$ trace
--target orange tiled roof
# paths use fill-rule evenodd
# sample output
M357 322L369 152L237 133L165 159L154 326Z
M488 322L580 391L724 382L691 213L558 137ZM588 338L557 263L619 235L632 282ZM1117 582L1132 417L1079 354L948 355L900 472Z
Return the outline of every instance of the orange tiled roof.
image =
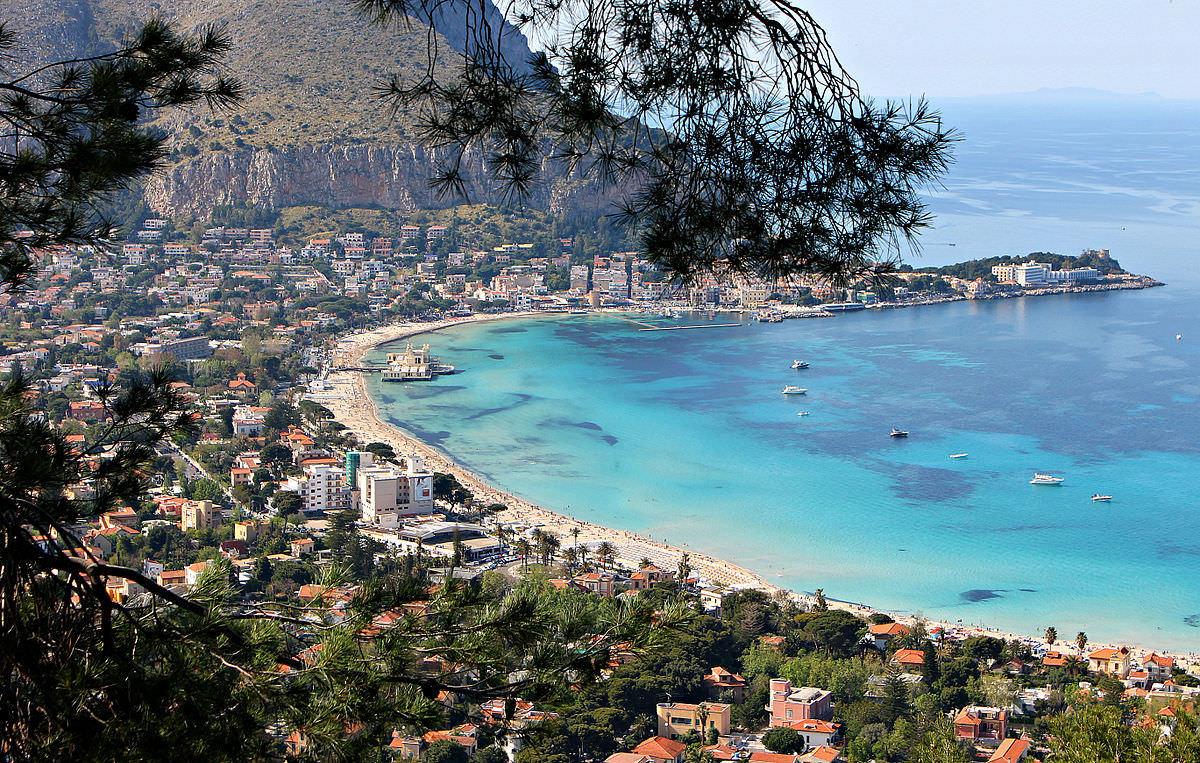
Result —
M924 665L924 652L920 650L910 649L899 649L894 653L893 660L901 664Z
M905 634L909 632L909 628L901 623L893 623L874 624L868 627L869 632L875 636L885 636L892 637Z
M837 732L840 727L838 724L816 719L804 719L788 724L788 727L798 731L814 732L818 733L833 734Z
M686 745L665 737L657 736L646 740L634 748L634 753L673 760L685 751Z

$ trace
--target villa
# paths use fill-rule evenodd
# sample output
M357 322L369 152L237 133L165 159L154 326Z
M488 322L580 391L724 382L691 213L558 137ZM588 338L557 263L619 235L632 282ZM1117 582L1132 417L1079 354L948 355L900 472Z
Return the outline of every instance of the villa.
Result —
M1090 672L1107 673L1123 679L1128 676L1130 669L1130 650L1124 646L1118 649L1104 648L1091 652L1088 656L1088 668Z
M767 709L770 715L769 724L771 728L790 725L796 721L807 720L827 720L832 714L832 693L826 690L812 687L802 687L793 689L789 679L771 679L770 684L770 697Z
M657 709L658 734L671 740L695 730L703 732L709 729L716 729L719 735L728 735L730 730L731 705L717 703L658 703Z
M969 706L960 710L954 719L955 735L957 739L974 743L997 744L1006 738L1008 730L1008 712L1004 709L992 707Z

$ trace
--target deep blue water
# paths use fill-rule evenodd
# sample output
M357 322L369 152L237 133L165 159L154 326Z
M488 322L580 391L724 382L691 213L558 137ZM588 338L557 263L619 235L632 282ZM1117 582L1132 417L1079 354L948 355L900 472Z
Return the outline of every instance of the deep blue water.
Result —
M1104 247L1127 267L1170 283L1154 290L946 305L702 331L644 332L618 318L573 316L460 327L426 336L439 356L465 372L424 385L372 385L389 418L510 491L576 516L688 545L751 567L780 584L901 611L1034 632L1053 624L1062 634L1085 630L1092 639L1194 650L1200 643L1200 510L1195 499L1200 468L1200 284L1192 266L1200 230L1200 130L1191 106L1157 105L1152 119L1107 104L1018 110L957 101L946 106L947 117L965 131L957 165L933 203L940 228L928 234L921 265L981 256ZM1034 470L1065 475L1062 487L1029 486ZM786 398L778 392L788 382L810 388L805 398ZM891 425L912 431L905 441L887 437ZM1095 491L1116 496L1109 505L1088 500ZM787 368L794 357L812 362L805 372Z

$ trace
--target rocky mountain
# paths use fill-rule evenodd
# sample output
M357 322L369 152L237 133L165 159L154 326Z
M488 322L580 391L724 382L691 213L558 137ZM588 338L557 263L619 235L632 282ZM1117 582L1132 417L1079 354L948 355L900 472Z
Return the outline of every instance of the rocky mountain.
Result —
M427 185L438 158L416 141L412 121L403 114L392 115L375 91L392 72L415 74L423 65L430 38L447 47L464 38L463 17L452 9L437 20L438 33L417 21L380 27L358 17L347 0L174 0L162 3L151 0L0 0L0 20L6 21L23 44L22 63L55 60L108 49L132 35L142 20L159 13L188 31L213 23L224 24L235 45L227 59L228 73L245 83L246 101L236 112L212 113L203 108L171 114L161 125L172 134L172 165L149 182L144 197L154 213L171 216L204 216L216 204L241 203L272 208L307 205L334 207L437 208L457 200L438 200ZM559 175L541 188L531 203L546 209L596 205L601 194L589 183ZM471 201L497 201L497 189L482 182L468 189ZM509 56L521 61L528 52L523 38L513 30L506 45Z

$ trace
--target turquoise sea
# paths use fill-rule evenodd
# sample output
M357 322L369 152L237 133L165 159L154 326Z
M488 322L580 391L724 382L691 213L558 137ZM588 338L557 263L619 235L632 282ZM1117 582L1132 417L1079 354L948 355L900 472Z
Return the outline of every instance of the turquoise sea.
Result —
M946 116L965 131L958 164L932 203L940 218L918 263L938 264L987 255L1106 248L1128 268L1169 282L1160 289L944 305L696 331L646 332L619 317L565 316L461 326L422 338L463 373L427 384L390 385L369 381L384 416L510 492L575 516L695 548L752 568L778 584L899 611L1034 633L1052 625L1065 635L1085 630L1091 639L1200 652L1200 281L1193 263L1200 245L1200 109L1185 103L1074 102L947 103ZM1067 477L1057 488L1028 485L1035 470ZM784 397L779 390L790 383L810 388L806 397ZM911 431L907 440L888 437L892 425ZM804 372L788 368L795 357L812 363ZM1110 504L1091 502L1097 491L1115 496Z

